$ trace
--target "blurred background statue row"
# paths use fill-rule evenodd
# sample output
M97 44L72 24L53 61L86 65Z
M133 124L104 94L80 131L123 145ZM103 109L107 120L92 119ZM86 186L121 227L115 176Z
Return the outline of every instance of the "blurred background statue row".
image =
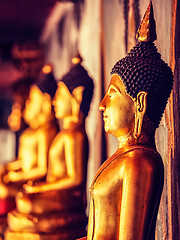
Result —
M88 139L85 130L85 120L88 114L93 92L93 82L81 64L80 56L77 61L66 75L61 80L58 84L58 87L53 102L56 118L62 121L61 131L57 134L50 147L48 161L48 171L45 181L30 182L24 186L24 190L18 193L16 200L17 209L8 214L8 225L9 229L6 234L6 239L23 239L32 238L38 235L42 239L59 239L63 240L70 239L75 239L84 236L86 233L87 218L85 213L86 207L86 185L88 154ZM33 88L35 92L39 91L36 84ZM32 115L30 119L31 123L33 119ZM37 180L31 177L30 180ZM33 107L35 112L36 106ZM49 89L53 88L49 85ZM49 129L49 134L52 132Z
M173 78L172 71L162 59L153 42L156 38L155 25L153 14L152 3L150 3L137 33L137 37L139 41L126 57L118 61L111 70L112 77L106 94L100 104L99 108L103 113L105 126L105 130L119 139L119 146L117 150L99 169L90 188L91 198L88 231L88 236L82 239L95 240L155 240L155 233L156 221L164 180L164 169L161 157L156 150L154 136L155 130L158 126L163 113L173 85Z

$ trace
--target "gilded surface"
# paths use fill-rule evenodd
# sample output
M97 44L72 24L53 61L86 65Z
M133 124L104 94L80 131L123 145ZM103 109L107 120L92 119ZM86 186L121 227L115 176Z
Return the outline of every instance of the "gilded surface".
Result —
M147 9L140 26L139 27L137 32L136 37L138 40L143 42L152 41L152 42L156 40L157 39L156 32L156 27L153 15L153 10L152 3L151 1Z
M155 129L151 125L145 115L146 109L146 97L147 93L140 91L136 99L131 98L127 93L123 83L118 75L113 74L108 90L99 107L103 113L105 125L105 130L118 138L119 142L119 147L115 153L100 167L94 179L90 189L91 197L91 201L88 228L87 240L108 240L112 239L125 240L133 239L140 240L148 239L150 240L154 239L157 213L163 185L163 164L160 156L157 152L155 147L154 136Z

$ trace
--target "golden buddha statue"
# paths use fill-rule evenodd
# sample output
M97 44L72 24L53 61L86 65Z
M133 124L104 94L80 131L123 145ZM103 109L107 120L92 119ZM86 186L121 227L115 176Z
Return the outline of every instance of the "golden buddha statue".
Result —
M58 131L58 126L54 114L52 107L52 99L54 95L57 88L57 84L51 74L47 75L41 75L37 82L31 86L29 96L26 101L23 116L25 120L29 127L24 130L20 137L19 143L19 147L18 156L16 160L5 165L1 166L0 198L0 208L2 208L1 214L5 214L10 211L14 207L13 200L16 195L22 187L23 184L30 180L39 180L44 178L47 172L48 151L51 143ZM52 90L48 91L49 86Z
M153 16L152 3L150 3L141 26L138 33L138 39L140 40L127 56L116 63L111 72L112 76L107 92L100 104L99 108L103 113L105 126L105 130L115 136L119 142L119 146L116 152L108 159L104 162L97 172L90 189L91 197L90 210L88 228L88 236L82 239L93 240L154 240L157 214L163 186L164 169L161 157L156 150L154 136L155 130L158 126L172 88L173 82L173 78L172 71L162 59L153 42L156 37Z
M45 182L35 182L24 186L25 191L19 193L16 199L17 206L17 210L8 214L8 223L9 229L6 235L6 239L21 239L32 238L37 236L41 239L55 239L68 240L77 238L82 236L86 233L85 228L87 224L87 218L85 213L86 205L86 182L88 155L88 139L85 130L85 120L89 110L93 92L93 82L85 70L80 63L76 63L66 75L62 79L58 84L58 86L53 103L56 117L62 121L62 126L61 130L52 143L49 153L49 161L47 177Z

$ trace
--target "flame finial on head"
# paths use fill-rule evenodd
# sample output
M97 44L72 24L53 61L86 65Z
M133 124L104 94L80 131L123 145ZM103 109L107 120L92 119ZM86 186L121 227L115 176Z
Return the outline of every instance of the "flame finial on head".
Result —
M138 29L136 36L137 39L142 42L152 42L156 40L157 39L156 30L156 26L153 14L153 8L151 0L149 4L149 5L146 11L142 21Z

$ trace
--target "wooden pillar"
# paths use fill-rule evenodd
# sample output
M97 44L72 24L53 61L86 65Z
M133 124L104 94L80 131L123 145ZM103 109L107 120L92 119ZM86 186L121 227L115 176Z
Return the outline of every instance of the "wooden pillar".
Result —
M171 234L169 239L176 240L180 240L180 95L179 91L180 87L180 79L179 75L180 69L180 0L172 0L172 5L171 26L171 36L170 57L170 65L174 74L174 84L173 91L170 98L169 112L170 110L169 123L170 128L169 130L168 147L169 145L168 154L171 173L171 178L167 180L169 180L171 184L171 190L169 202L171 200L170 209L171 207L170 216L171 221L168 225Z

